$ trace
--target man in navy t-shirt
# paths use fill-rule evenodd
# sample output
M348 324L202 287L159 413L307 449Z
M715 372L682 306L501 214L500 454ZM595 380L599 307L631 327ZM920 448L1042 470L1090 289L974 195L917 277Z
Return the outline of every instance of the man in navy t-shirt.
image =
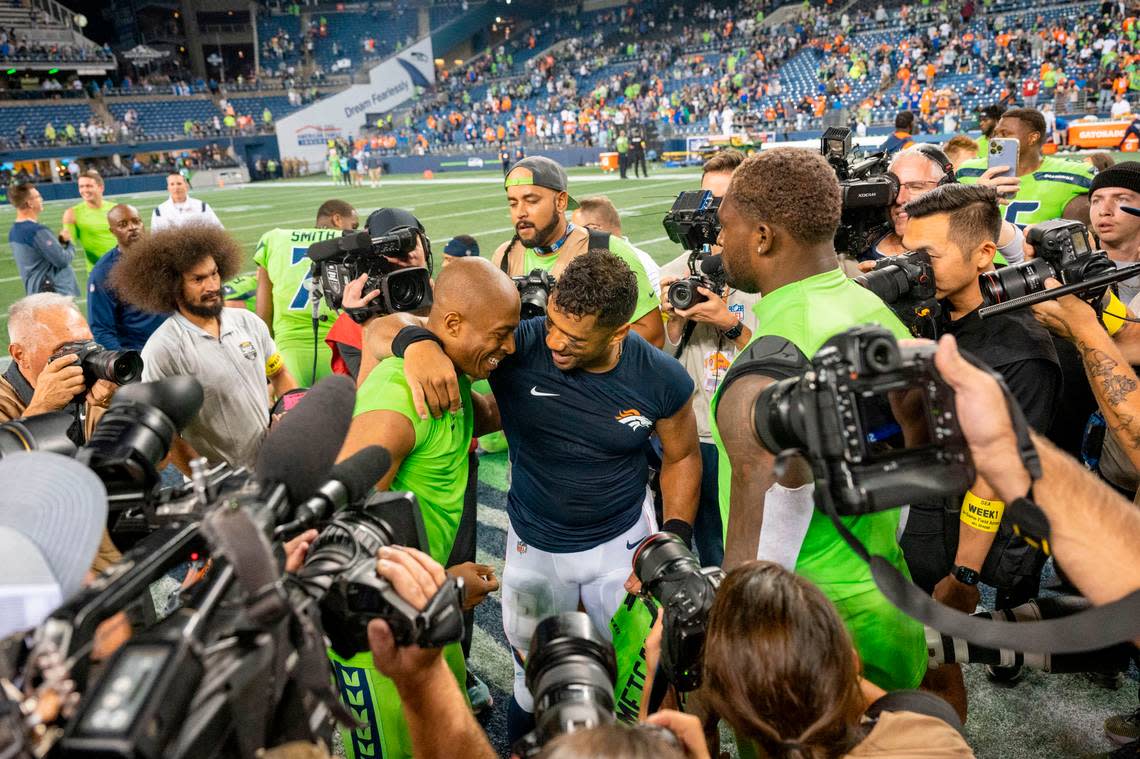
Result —
M88 318L95 340L108 350L141 350L151 335L166 319L168 315L146 312L121 299L110 284L111 274L121 255L142 238L144 231L143 223L137 209L130 205L120 204L112 208L107 215L110 230L117 240L117 245L109 251L97 262L88 278Z
M503 626L515 652L514 696L507 719L512 743L533 726L533 698L526 687L523 661L536 625L544 618L583 607L603 636L624 595L637 545L656 529L651 499L647 494L646 441L656 432L663 447L660 483L664 501L664 528L690 543L699 494L701 463L695 419L690 401L695 386L682 365L629 330L638 297L636 277L625 262L608 252L595 251L575 258L562 273L549 299L547 315L523 321L515 331L515 352L502 359L489 377L509 448L513 476L508 497L509 524L502 587ZM442 387L454 378L451 362L439 361L438 345L426 340L405 352L405 371L413 388ZM398 326L422 323L409 315L397 314L379 319L383 326L372 330L368 348L386 356ZM432 398L445 407L449 400L433 394Z

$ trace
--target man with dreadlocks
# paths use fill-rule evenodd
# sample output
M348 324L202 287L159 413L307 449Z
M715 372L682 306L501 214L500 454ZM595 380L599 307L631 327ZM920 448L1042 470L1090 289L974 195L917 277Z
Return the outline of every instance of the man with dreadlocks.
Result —
M173 448L174 463L188 473L187 462L198 453L212 462L252 468L269 423L267 380L278 397L296 386L262 320L245 309L225 309L221 283L237 274L243 258L238 242L223 230L201 224L157 232L124 253L112 273L112 286L128 301L147 312L174 314L151 335L143 349L144 382L176 375L191 375L201 383L204 393L203 407Z

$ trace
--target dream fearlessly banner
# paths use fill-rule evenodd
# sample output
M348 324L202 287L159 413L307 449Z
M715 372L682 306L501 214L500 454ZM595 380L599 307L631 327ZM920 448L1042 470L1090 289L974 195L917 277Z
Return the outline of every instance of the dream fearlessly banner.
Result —
M281 158L301 158L321 166L327 155L328 140L355 136L363 125L366 114L390 111L413 96L416 86L427 87L434 83L434 65L430 36L382 61L369 71L369 84L354 85L343 91L319 101L278 121L275 126Z

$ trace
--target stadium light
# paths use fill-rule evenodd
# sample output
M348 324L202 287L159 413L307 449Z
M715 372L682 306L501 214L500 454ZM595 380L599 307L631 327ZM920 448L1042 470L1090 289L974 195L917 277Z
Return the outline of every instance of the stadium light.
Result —
M501 17L497 16L496 15L496 20L495 18L496 23L501 23L502 21Z

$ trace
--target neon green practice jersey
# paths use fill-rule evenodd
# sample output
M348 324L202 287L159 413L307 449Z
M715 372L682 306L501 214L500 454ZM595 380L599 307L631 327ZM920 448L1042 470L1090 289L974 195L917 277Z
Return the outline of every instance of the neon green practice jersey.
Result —
M894 607L875 586L869 567L843 540L828 517L815 509L796 560L795 571L817 585L836 606L850 633L861 658L866 678L888 691L917 687L926 672L927 654L923 626ZM759 326L752 341L772 334L793 343L808 359L831 337L857 325L879 324L902 340L911 336L899 320L878 297L846 277L840 268L785 285L763 296L754 308ZM894 510L841 518L845 526L874 554L882 556L909 578L909 572L896 537L901 512ZM720 385L711 402L710 426L719 455L718 482L723 527L727 541L733 469L718 429L716 411L724 385ZM736 359L749 356L747 347Z
M316 242L340 237L342 233L339 229L283 229L277 228L265 233L259 241L254 256L255 263L266 271L272 284L273 315L272 322L274 340L292 376L303 386L311 386L317 380L331 373L331 350L324 341L338 315L322 301L318 313L326 318L318 322L316 335L314 340L311 293L311 261L305 256L309 246ZM312 373L316 348L316 374Z
M1040 166L1035 172L1020 177L1021 183L1018 193L1004 208L1004 215L1006 220L1021 227L1060 218L1070 200L1089 193L1094 172L1092 167L1082 162L1072 161L1047 155ZM974 184L987 168L987 159L981 158L965 162L958 171L958 180L964 184Z
M76 222L68 226L76 243L83 249L88 272L92 270L95 264L102 256L117 245L117 240L111 232L106 215L116 205L105 200L99 209L90 208L84 201L71 208Z

